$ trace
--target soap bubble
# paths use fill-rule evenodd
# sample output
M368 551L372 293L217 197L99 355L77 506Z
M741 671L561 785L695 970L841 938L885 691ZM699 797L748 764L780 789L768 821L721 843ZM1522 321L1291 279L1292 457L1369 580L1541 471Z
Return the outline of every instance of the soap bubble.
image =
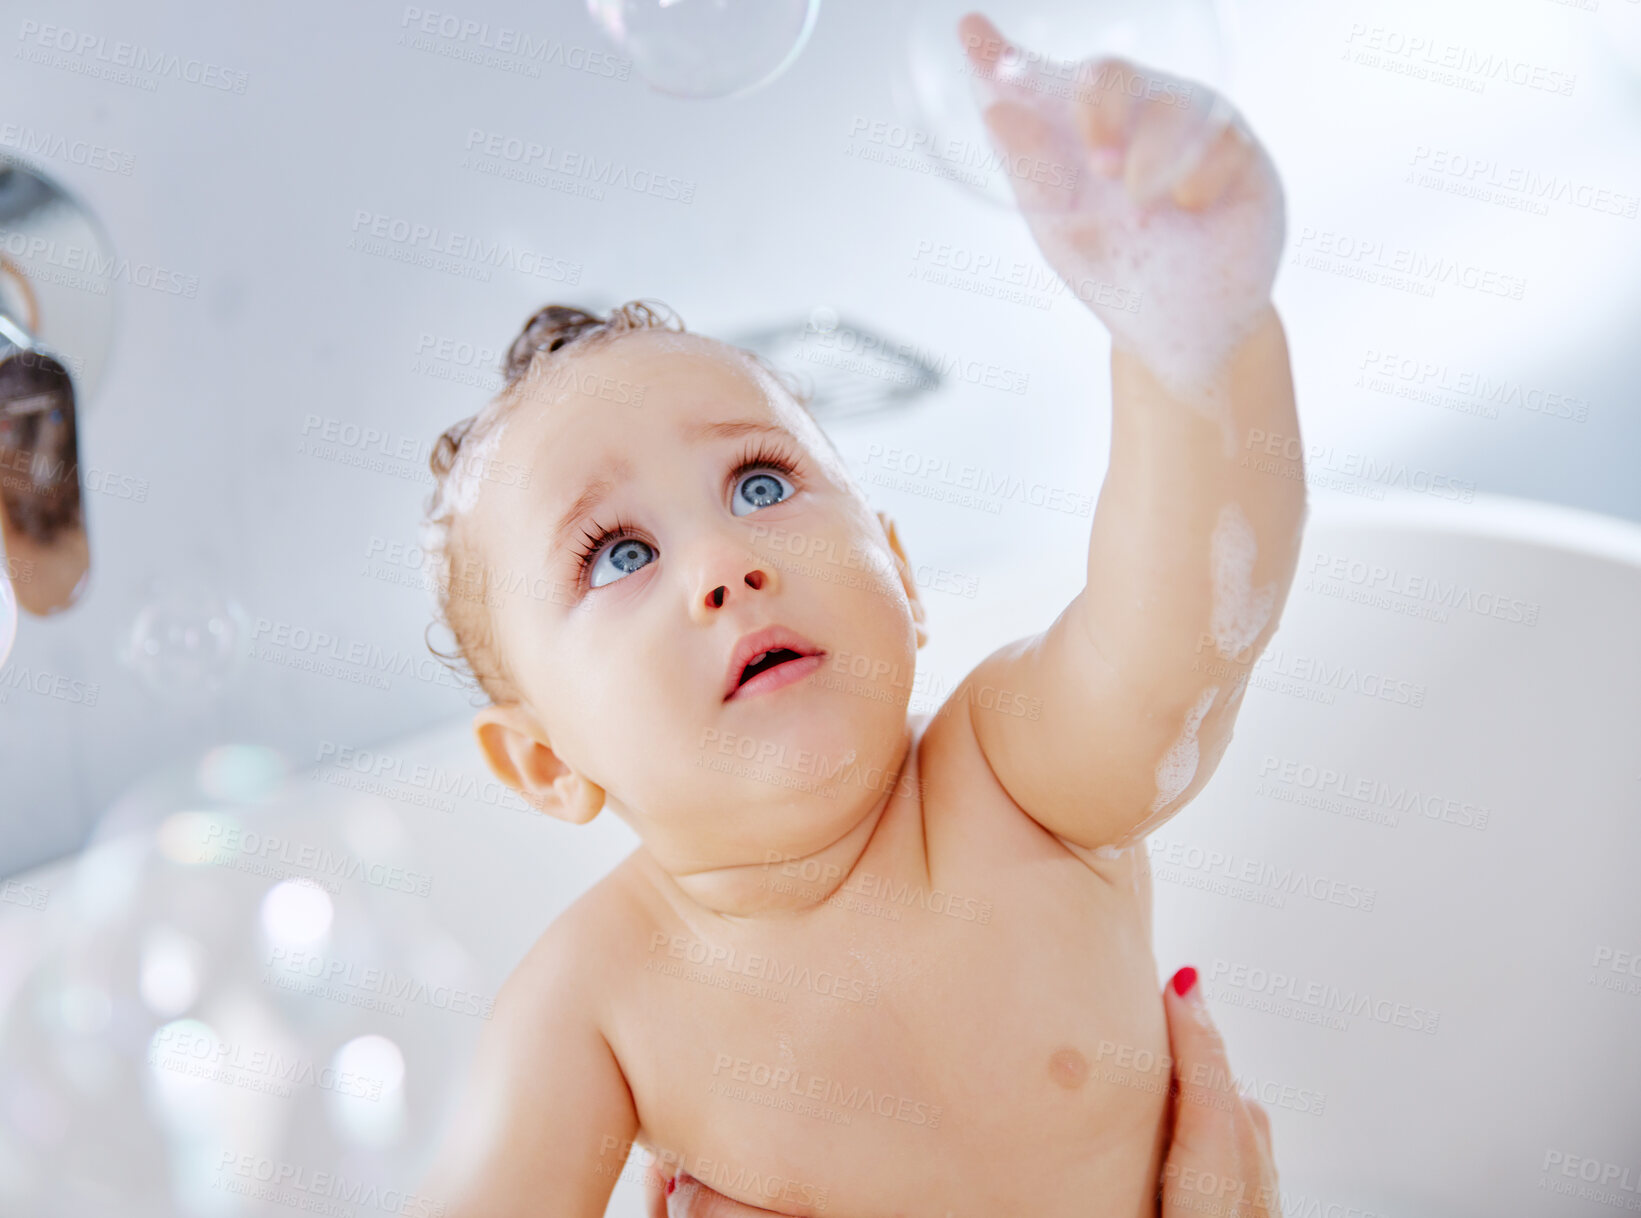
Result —
M119 653L120 660L136 672L146 689L170 705L198 707L207 704L232 682L241 667L251 624L248 616L236 600L194 579L185 578L149 593L148 600L132 622Z
M1197 82L1222 93L1227 91L1229 65L1220 13L1224 0L1012 0L989 15L1002 34L1019 48L1051 60L1040 87L1046 98L1094 100L1116 83L1114 76L1071 66L1114 55L1153 70ZM894 94L906 127L903 144L931 161L937 174L1010 211L1020 206L1010 184L1010 168L1001 160L981 116L986 84L972 64L958 31L959 20L969 12L986 12L972 0L909 0L908 45L903 73L894 82Z
M0 569L0 666L4 665L9 657L15 639L17 624L17 606L15 596L8 573Z
M817 16L820 0L588 0L589 11L619 48L632 59L636 72L658 91L679 97L700 99L742 96L770 82L794 61L806 43Z
M258 1200L335 1213L348 1196L405 1196L408 1213L438 1213L444 1199L419 1196L459 1081L454 1043L477 1037L492 990L470 952L452 934L432 889L403 882L435 868L402 821L415 814L390 803L302 778L251 790L255 803L205 792L222 774L221 756L169 766L105 820L73 868L54 879L39 911L0 924L0 1214L120 1214L124 1218L193 1218L261 1211Z

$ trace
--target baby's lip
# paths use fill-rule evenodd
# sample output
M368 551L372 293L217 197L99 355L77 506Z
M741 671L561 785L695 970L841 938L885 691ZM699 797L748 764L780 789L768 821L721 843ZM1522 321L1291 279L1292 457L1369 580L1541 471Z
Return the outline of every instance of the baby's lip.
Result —
M725 701L732 697L741 684L741 675L752 660L765 651L788 649L802 656L824 655L825 651L800 634L783 626L772 625L745 635L737 642L731 653L723 696Z

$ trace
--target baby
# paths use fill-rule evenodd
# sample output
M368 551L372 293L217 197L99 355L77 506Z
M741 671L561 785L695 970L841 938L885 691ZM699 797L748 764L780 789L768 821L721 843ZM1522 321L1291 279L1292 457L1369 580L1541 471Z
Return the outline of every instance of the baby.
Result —
M502 596L466 595L455 573L440 601L465 659L492 700L475 718L478 743L494 772L545 813L579 825L608 810L634 829L643 844L551 924L501 990L428 1190L459 1216L599 1216L633 1147L752 1207L798 1216L1152 1215L1168 1109L1168 1039L1151 945L1150 876L1142 838L1200 792L1226 748L1251 668L1277 625L1295 565L1306 495L1298 460L1274 477L1268 453L1300 451L1285 338L1269 299L1283 229L1281 194L1268 158L1232 110L1207 90L1112 60L1082 65L1077 89L973 15L960 24L989 122L1040 248L1068 285L1117 284L1142 307L1099 315L1113 334L1111 463L1093 518L1085 587L1041 633L999 647L929 716L907 719L924 612L895 527L869 504L805 406L764 363L635 301L605 318L558 305L537 312L510 350L503 393L440 439L431 523L448 565Z

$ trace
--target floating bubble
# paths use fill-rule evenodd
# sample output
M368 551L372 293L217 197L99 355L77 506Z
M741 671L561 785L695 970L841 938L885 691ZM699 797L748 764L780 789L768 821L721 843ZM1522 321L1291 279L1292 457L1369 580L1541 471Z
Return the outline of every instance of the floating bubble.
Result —
M808 41L821 0L588 0L589 11L617 46L632 59L635 71L657 90L673 96L700 99L742 96L768 83L788 68Z
M137 673L145 687L164 702L177 706L196 707L206 705L227 687L239 671L250 628L249 617L232 597L189 578L154 592L132 622L118 657Z
M1024 56L999 55L997 72L1040 93L1045 114L1073 100L1098 105L1102 96L1124 84L1119 74L1096 69L1088 61L1115 56L1225 93L1228 69L1219 0L1012 0L989 14L1003 36L1024 52ZM1083 165L1021 167L999 154L981 116L983 104L989 104L989 82L972 61L957 24L964 15L981 10L973 0L911 0L906 61L893 89L905 125L880 133L883 142L926 158L939 175L1010 211L1020 206L1011 184L1012 175L1082 172Z

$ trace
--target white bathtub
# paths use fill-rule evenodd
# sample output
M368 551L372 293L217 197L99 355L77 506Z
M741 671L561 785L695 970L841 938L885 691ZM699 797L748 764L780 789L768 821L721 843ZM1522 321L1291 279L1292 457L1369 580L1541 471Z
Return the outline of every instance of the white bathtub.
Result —
M1160 976L1187 962L1200 968L1239 1074L1271 1111L1288 1213L1585 1214L1591 1202L1557 1190L1614 1167L1641 1182L1641 911L1641 749L1641 529L1580 513L1497 499L1461 506L1414 500L1352 505L1315 503L1293 597L1242 709L1236 737L1206 793L1153 839ZM613 818L576 830L522 811L487 780L465 720L350 760L382 775L370 793L357 769L336 763L259 808L165 784L120 810L128 829L69 864L13 878L0 905L0 1211L32 1214L281 1214L330 1190L414 1188L483 1021L474 1015L553 916L636 844ZM321 849L367 866L336 881L329 941L313 950L269 946L258 909L277 876L254 870L272 860L301 876ZM367 1033L391 1038L407 1064L399 1087L377 1040L349 1052L376 1096L348 1096L318 1077L342 1044ZM315 958L344 978L328 995L293 992ZM412 983L397 1011L364 971L377 965ZM618 1184L610 1213L640 1215L640 1192L630 1177ZM482 784L437 806L452 775ZM181 862L202 841L216 850L210 863ZM275 1199L246 1199L272 1175Z

